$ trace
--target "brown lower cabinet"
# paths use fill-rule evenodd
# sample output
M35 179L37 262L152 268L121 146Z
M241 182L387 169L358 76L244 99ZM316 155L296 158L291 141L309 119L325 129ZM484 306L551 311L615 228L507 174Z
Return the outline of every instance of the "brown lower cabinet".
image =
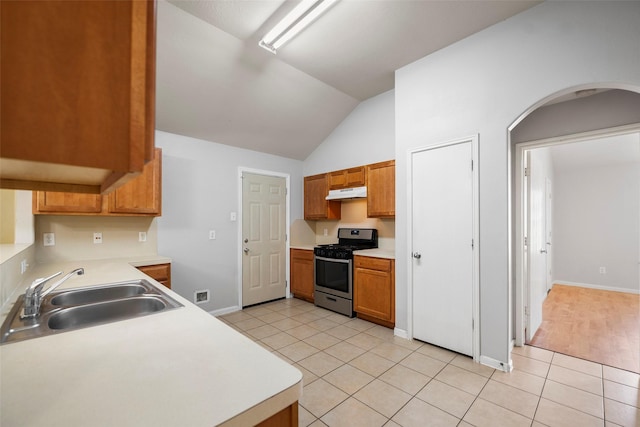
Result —
M162 264L136 267L141 271L168 288L171 289L171 264L168 263Z
M395 261L391 259L361 256L354 256L354 310L359 318L391 328L395 327Z
M314 302L314 254L312 250L294 249L290 249L290 290L295 297L303 299L310 302Z
M258 424L257 423L257 427L294 427L298 426L298 403L297 401L292 404L274 415Z

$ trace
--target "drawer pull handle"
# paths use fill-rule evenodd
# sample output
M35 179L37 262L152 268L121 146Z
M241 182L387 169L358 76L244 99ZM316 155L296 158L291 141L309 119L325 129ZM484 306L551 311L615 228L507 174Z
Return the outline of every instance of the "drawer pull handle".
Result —
M327 299L332 301L337 302L337 300L336 299L331 297L327 297Z

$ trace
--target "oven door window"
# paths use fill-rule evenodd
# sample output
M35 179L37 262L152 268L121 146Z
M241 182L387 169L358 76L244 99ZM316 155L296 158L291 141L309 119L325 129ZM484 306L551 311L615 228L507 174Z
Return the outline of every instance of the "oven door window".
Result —
M331 260L316 258L315 273L316 285L342 292L349 293L349 270L350 266L348 261L340 260Z

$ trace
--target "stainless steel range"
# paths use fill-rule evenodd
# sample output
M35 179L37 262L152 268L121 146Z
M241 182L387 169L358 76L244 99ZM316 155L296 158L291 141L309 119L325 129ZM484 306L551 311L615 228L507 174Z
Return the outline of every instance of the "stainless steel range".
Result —
M378 237L376 229L340 228L338 232L338 244L321 245L314 248L314 295L315 305L352 317L354 316L353 307L353 251L378 247Z

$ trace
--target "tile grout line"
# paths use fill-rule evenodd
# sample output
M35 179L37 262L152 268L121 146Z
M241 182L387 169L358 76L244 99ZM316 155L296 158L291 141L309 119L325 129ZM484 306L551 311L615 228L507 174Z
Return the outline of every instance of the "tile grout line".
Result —
M321 330L316 329L309 324L318 320L324 319L333 322L335 320L329 319L333 314L316 311L312 308L308 310L302 310L302 313L297 313L291 316L282 312L293 309L300 304L291 304L279 309L275 306L263 307L271 312L269 313L261 312L261 315L255 315L250 312L243 312L250 318L230 322L223 318L221 319L227 324L240 332L253 341L264 346L267 351L280 355L290 361L289 363L296 365L308 358L321 353L336 358L325 351L342 343L347 343L363 351L360 355L353 358L346 362L341 359L337 358L341 364L337 367L325 373L321 376L317 376L314 372L308 371L318 378L332 385L325 377L341 367L347 365L357 370L363 372L359 369L349 363L365 354L371 354L393 363L392 365L380 373L353 393L346 393L347 397L321 415L321 417L317 417L301 405L304 409L312 415L315 420L321 420L321 418L352 397L358 402L385 418L387 423L407 406L413 399L417 399L422 402L454 417L462 422L482 393L498 371L494 370L492 374L488 377L479 392L475 395L473 400L462 416L461 419L447 411L422 400L417 395L436 379L439 374L450 365L469 373L480 375L479 373L454 364L455 357L446 362L419 351L424 345L413 348L413 346L405 346L396 343L385 334L373 333L377 326L374 325L366 329L362 329L351 328L356 333L345 339L328 334L339 341L325 348L319 348L315 345L306 342L305 340L322 333L327 333L327 329ZM414 393L409 393L388 382L381 378L384 374L398 366L415 371L411 368L400 363L416 353L429 358L440 362L444 362L444 366L437 371L434 376L430 377L426 383ZM402 405L389 417L379 412L374 408L357 398L354 395L376 380L378 380L386 385L405 393L409 395L409 400ZM314 348L316 352L297 361L290 359L278 351L286 346L275 349L261 340L282 333L296 340L292 345L299 342L302 342ZM606 414L604 410L605 397L604 392L604 365L598 363L601 376L593 375L591 373L556 364L561 360L556 360L558 353L552 352L551 360L548 363L549 367L543 377L544 381L542 389L540 393L537 397L537 402L531 423L538 422L535 418L539 410L542 397L545 389L549 381L556 382L548 378L552 367L555 366L600 379L602 395L601 400L603 407L603 420L606 420ZM282 320L290 319L294 316L308 314L311 316L317 316L315 320L306 319L300 326L306 325L316 330L314 334L301 339L288 333L288 331L295 328L282 329L272 324ZM243 330L235 326L235 324L249 319L256 319L262 322L266 325L272 326L277 332L260 338L253 336L250 331L259 327ZM379 347L384 344L388 344L410 351L397 361L386 356L373 352L374 349ZM364 348L359 345L346 341L352 337L363 334L381 341L371 348ZM270 313L277 313L285 317L285 319L273 320L269 322L263 321L260 317L268 316ZM518 356L538 362L547 363L543 360L533 357L529 354L516 353ZM595 416L586 412L558 402L553 402L563 407L569 408L590 416ZM558 383L564 386L597 396L597 394L589 391L580 389L564 383ZM347 323L355 320L348 320L344 322L335 321L338 326L350 327ZM501 405L496 405L515 414L523 415ZM633 405L629 405L624 402L612 399L617 402L633 408ZM525 371L520 371L536 377L538 375ZM617 384L626 385L624 382L611 381ZM466 391L454 386L444 383L456 389ZM513 385L504 383L510 387L514 387ZM517 387L514 388L527 392Z

